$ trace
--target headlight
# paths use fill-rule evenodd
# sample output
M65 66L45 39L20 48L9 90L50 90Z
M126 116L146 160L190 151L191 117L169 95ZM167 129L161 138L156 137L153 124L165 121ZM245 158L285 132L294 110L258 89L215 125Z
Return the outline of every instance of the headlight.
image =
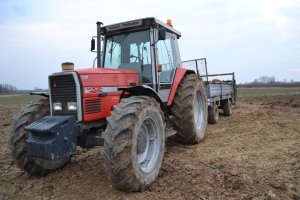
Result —
M56 111L62 111L62 104L60 103L53 103L53 110Z
M76 111L77 109L77 103L75 102L69 102L67 103L68 111Z

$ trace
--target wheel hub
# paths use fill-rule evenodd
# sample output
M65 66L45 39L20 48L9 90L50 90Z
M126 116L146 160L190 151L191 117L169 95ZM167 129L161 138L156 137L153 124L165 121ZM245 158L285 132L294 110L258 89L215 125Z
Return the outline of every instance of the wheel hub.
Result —
M199 91L197 91L196 96L194 103L194 117L196 128L199 130L201 128L204 117L203 114L203 106L201 102L201 95Z
M140 132L140 134L138 136L137 149L137 153L139 154L143 154L145 152L147 143L147 136L144 132Z
M137 153L138 163L140 168L143 172L148 173L154 168L158 158L159 150L159 138L161 137L158 137L159 131L157 124L156 124L154 119L150 118L146 118L148 119L145 119L141 127L140 132L137 139Z
M216 120L217 119L219 118L219 111L217 106L216 106L214 114Z

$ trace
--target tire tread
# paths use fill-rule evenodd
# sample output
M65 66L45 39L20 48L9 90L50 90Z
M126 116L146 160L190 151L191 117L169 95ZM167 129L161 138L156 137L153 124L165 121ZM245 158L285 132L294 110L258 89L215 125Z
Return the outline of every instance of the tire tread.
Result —
M160 106L153 98L144 96L135 96L124 99L122 99L119 105L114 106L113 110L113 114L107 118L107 127L103 135L104 145L101 150L101 154L105 161L103 164L104 169L108 175L108 176L111 181L113 186L120 190L129 192L134 191L139 191L148 186L144 186L134 175L133 171L133 167L130 160L131 158L131 148L132 144L130 132L131 133L134 131L132 126L133 122L137 121L140 111L148 106L152 106L159 110L163 117L163 112L161 111Z
M173 101L171 107L171 112L173 116L173 120L172 121L177 132L176 136L177 140L183 143L188 144L195 144L200 142L203 138L198 137L195 129L194 118L193 106L195 91L198 87L201 92L203 96L203 101L206 106L207 102L205 90L202 80L198 75L194 74L189 74L184 77L179 86L177 90ZM206 122L207 120L207 109L204 109L204 116ZM206 131L206 126L205 129Z

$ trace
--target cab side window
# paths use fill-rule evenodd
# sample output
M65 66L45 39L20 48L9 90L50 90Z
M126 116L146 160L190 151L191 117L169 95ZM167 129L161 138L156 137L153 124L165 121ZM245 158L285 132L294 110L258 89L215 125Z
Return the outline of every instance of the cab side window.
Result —
M168 83L172 82L173 75L176 67L177 59L176 53L175 51L174 40L175 40L173 35L168 33L167 32L167 36L165 40L161 40L157 42L158 62L161 66L162 71L160 73L160 83Z
M109 53L106 53L105 56L105 61L104 66L107 68L118 68L119 63L121 63L121 46L120 44L113 41L112 40L108 40L106 46L107 44L107 48L110 48Z
M137 43L130 44L130 63L139 63L140 65L140 69L139 73L141 74L142 79L142 83L148 84L146 83L152 83L152 73L150 47L150 42L146 42L146 43L135 44Z

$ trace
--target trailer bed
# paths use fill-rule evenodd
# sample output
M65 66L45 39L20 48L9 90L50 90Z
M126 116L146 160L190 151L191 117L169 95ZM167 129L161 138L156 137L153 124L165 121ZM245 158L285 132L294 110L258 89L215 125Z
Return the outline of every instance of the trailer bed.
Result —
M208 74L207 67L207 63L205 58L200 58L202 59L198 59L186 61L185 60L182 64L184 68L190 69L194 71L199 75L201 76L204 82L205 87L208 101L208 105L209 105L214 102L215 102L219 104L221 100L229 100L234 104L235 104L236 96L236 84L235 77L234 73L212 74ZM220 77L222 79L228 78L226 79L228 80L220 80ZM214 79L216 76L218 79Z
M218 84L209 82L205 82L206 89L207 95L208 98L214 101L216 101L224 99L233 98L234 94L234 90L233 85L227 84L222 83L222 82Z

